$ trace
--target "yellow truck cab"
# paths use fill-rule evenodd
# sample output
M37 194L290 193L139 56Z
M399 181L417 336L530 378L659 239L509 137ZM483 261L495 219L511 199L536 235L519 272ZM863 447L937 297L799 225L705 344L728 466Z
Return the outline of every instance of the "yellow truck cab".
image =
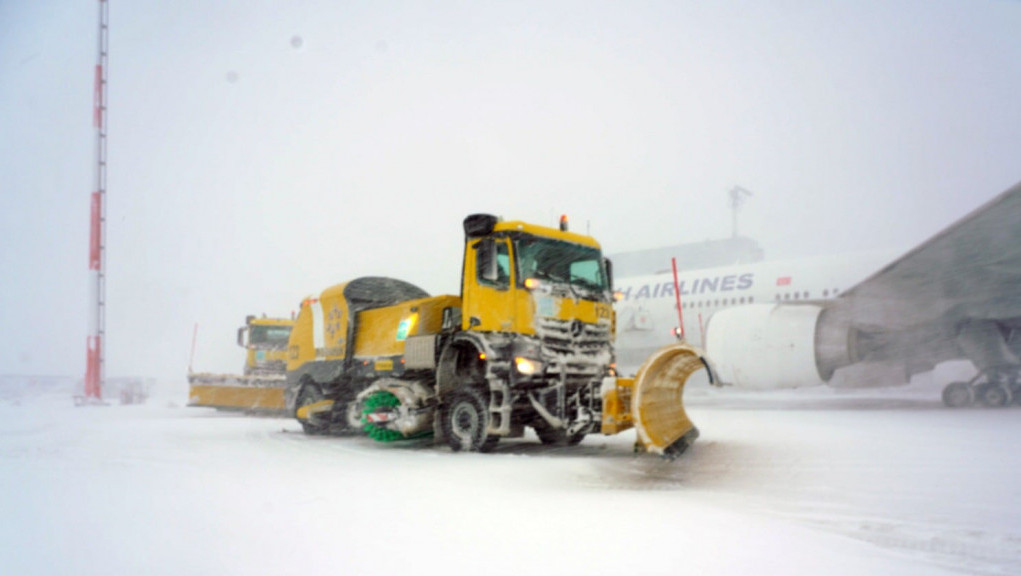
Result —
M243 371L243 375L283 374L286 366L287 346L294 321L293 319L259 317L248 315L244 326L237 329L237 344L247 351Z
M594 238L566 231L514 221L504 223L492 215L478 214L465 218L461 295L431 296L412 284L390 278L366 277L339 284L303 301L288 346L286 404L308 433L362 431L379 440L393 440L435 433L455 450L486 451L502 437L520 437L527 426L533 428L543 443L577 443L590 433L608 430L603 420L604 387L616 404L614 432L630 427L630 379L616 384L612 339L614 332L611 267Z

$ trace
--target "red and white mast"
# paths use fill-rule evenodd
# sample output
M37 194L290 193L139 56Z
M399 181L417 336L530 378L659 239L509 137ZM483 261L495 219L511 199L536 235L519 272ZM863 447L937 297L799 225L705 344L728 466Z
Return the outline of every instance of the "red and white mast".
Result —
M98 54L95 73L93 122L96 136L96 147L95 186L91 196L91 221L90 226L89 273L91 311L89 319L89 332L87 338L87 361L85 379L85 397L87 401L98 401L102 399L101 391L104 374L104 363L103 344L105 336L105 212L107 148L106 133L107 90L108 24L108 0L99 0L99 19Z

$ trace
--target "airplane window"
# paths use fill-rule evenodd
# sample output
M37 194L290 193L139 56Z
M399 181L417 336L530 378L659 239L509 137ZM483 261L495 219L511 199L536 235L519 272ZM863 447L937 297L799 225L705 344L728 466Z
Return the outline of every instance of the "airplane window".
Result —
M784 294L784 300L790 300L790 295L791 294L788 293Z
M740 299L740 304L744 304L745 303L745 299L746 298L742 297Z
M775 299L776 301L780 301L781 300L781 296L778 294L776 294Z
M714 306L718 307L719 305L719 300L715 300L714 305Z
M829 291L827 288L825 291L824 289L823 295L824 297L828 297L829 295Z
M804 293L804 297L805 299L809 299L810 297L810 295L808 291L805 291Z
M750 303L754 302L754 297L752 297L750 296L748 300L749 304Z
M795 300L800 299L800 293L795 292L793 296Z

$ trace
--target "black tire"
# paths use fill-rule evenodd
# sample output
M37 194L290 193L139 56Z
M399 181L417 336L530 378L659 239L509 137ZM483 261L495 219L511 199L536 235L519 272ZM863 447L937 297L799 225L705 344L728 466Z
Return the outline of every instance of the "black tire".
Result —
M586 437L584 432L577 433L573 435L568 435L566 430L560 429L555 429L545 423L533 426L540 441L543 445L558 446L574 446L578 444Z
M966 382L954 382L947 385L942 392L942 400L945 405L952 408L960 408L970 406L974 403L974 392L971 386Z
M986 406L995 408L1004 407L1010 404L1013 400L1013 395L1010 389L1006 386L998 384L989 384L984 387L981 394L982 403Z
M319 386L313 383L304 383L299 391L296 403L296 411L301 408L321 401L326 398ZM328 421L316 420L317 419L305 420L298 419L302 427L304 432L309 435L322 435L327 433L329 429Z
M499 436L491 436L487 434L490 418L487 401L482 391L475 387L464 387L455 392L445 401L441 422L445 439L453 451L486 452L491 450L499 440Z

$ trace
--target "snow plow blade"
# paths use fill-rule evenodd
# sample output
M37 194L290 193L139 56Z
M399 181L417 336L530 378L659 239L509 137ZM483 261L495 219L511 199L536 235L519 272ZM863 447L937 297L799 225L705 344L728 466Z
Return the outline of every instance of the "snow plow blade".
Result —
M189 396L188 405L195 407L208 407L225 410L272 415L283 415L287 412L284 393L285 387L285 380L283 376L240 376L209 374L194 374L189 376Z
M695 347L679 343L662 348L652 355L643 365L633 379L616 378L613 387L604 387L603 434L615 434L633 426L636 430L639 444L644 450L671 459L681 454L697 439L699 432L687 415L683 402L684 387L692 375L702 369L706 369L712 382L713 376L703 353Z

